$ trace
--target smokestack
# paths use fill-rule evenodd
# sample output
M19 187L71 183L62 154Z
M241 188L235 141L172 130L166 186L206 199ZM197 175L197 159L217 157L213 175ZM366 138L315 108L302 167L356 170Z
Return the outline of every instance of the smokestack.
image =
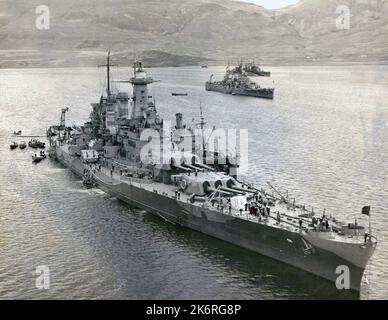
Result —
M183 117L181 113L177 113L176 116L176 129L182 129L183 127Z

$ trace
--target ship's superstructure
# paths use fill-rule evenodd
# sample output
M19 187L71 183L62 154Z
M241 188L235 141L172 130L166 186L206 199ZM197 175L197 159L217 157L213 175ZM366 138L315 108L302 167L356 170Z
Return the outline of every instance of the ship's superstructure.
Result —
M256 76L269 77L271 76L271 72L267 71L265 71L258 66L254 61L246 63L243 65L242 70L243 71L249 76ZM241 65L238 67L236 68L241 68Z
M252 71L259 71L253 67L256 65L244 65L241 63L236 67L231 69L227 67L226 73L222 81L213 81L213 74L210 79L205 85L206 90L235 95L239 95L256 97L260 98L273 99L275 88L266 88L262 87L255 82L250 79L249 75L252 75ZM251 71L246 71L247 67L251 69Z
M157 112L154 98L148 90L148 85L155 81L147 75L141 63L137 61L134 65L134 76L127 81L133 85L133 95L130 99L127 93L112 93L109 85L106 97L101 97L100 102L93 104L90 121L79 127L65 127L66 108L62 110L61 124L50 127L47 132L50 143L50 155L84 179L87 186L96 186L128 203L158 216L169 222L195 230L267 256L335 282L338 276L338 267L345 266L349 269L349 284L352 289L359 290L362 276L368 261L375 249L377 242L370 232L355 224L344 224L325 214L319 215L281 194L276 188L269 184L269 191L258 189L247 183L239 181L235 172L228 174L237 167L229 161L221 162L222 154L207 149L203 134L184 124L182 114L177 114L175 124L171 130ZM193 144L179 143L188 135ZM204 120L202 112L199 127L203 130Z

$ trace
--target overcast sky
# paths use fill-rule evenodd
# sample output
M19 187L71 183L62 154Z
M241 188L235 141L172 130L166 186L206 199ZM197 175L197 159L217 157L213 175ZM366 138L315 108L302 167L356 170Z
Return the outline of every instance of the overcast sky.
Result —
M297 3L299 1L297 0L241 0L239 1L251 2L262 6L269 9L275 9L283 7L288 5Z

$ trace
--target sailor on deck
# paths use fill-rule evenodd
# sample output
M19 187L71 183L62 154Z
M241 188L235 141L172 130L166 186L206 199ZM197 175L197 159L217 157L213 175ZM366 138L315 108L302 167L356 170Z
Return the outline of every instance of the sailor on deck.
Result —
M277 215L277 224L280 224L281 220L280 212L278 210Z

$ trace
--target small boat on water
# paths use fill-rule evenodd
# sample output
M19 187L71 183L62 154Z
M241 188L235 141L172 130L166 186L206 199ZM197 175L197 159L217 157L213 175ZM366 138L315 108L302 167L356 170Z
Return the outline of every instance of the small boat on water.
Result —
M38 144L38 148L43 149L45 148L45 143L38 141L37 144Z
M35 154L33 155L32 156L32 160L34 163L38 163L45 159L47 157L44 155L39 155Z
M19 148L23 150L24 149L28 146L27 145L25 141L21 141L19 144Z
M38 148L44 149L45 147L45 143L42 142L38 140L34 139L33 139L29 141L28 145L33 148L37 149Z
M10 145L10 149L12 150L17 148L18 147L18 143L16 142L12 142Z
M28 144L30 148L31 147L37 149L38 148L36 140L30 140Z
M15 130L13 133L13 135L18 136L22 135L22 131L20 130L16 132Z
M188 96L188 93L172 93L172 96Z
M201 68L206 69L208 68L208 65L202 65Z

